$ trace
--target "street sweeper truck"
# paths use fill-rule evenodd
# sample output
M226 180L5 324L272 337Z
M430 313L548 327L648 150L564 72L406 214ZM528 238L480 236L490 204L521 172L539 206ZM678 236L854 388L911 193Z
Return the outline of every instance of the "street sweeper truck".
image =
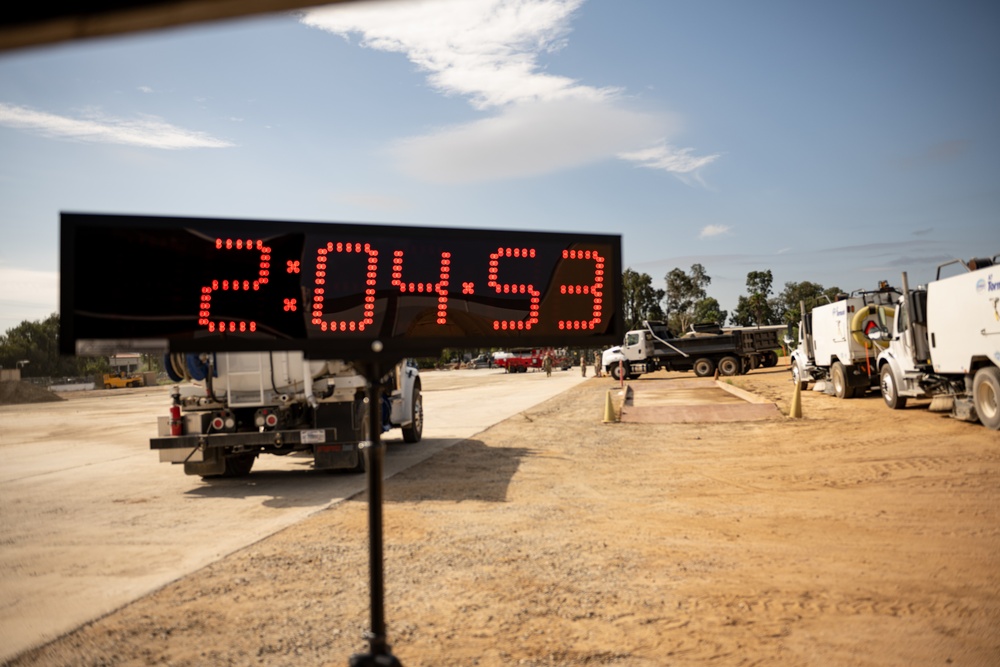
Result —
M907 274L903 273L903 297L893 314L882 308L879 313L881 329L875 336L884 338L889 344L877 357L881 392L887 406L894 409L905 408L908 398L932 398L930 410L950 411L953 417L968 421L978 421L992 430L1000 430L1000 272L999 254L987 259L956 260L938 266L937 278L924 287L909 290ZM942 268L958 263L962 271L957 275L941 279Z

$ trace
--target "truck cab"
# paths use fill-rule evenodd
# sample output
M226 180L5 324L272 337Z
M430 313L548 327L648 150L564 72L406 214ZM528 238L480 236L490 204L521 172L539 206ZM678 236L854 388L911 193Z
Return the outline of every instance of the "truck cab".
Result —
M904 294L896 311L880 310L879 320L886 346L877 359L881 392L886 405L893 409L905 408L908 398L932 398L930 410L950 411L953 417L968 421L980 421L990 429L1000 429L1000 270L995 266L996 256L992 259L976 259L961 263L965 269L964 273L940 279L941 270L951 262L938 266L938 279L914 290L909 290L907 276L903 274Z

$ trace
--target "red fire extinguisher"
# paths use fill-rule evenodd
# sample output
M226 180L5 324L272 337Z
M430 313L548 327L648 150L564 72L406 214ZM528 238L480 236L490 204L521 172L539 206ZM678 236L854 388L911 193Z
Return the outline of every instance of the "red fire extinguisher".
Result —
M170 430L172 436L179 436L183 434L180 403L179 388L175 386L174 389L174 393L171 394L173 402L170 408Z

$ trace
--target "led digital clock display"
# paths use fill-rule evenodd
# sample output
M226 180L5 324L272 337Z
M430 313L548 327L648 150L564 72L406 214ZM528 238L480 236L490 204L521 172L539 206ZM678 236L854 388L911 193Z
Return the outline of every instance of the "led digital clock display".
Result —
M63 353L95 354L113 350L167 350L181 352L301 350L316 358L362 357L382 353L406 356L435 354L444 347L585 346L617 342L621 336L621 238L607 235L346 224L109 215L64 213L61 218L61 346Z

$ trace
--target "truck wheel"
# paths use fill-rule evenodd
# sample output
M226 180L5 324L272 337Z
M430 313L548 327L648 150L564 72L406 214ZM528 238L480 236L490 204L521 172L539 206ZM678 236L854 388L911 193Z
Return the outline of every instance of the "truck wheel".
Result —
M1000 369L990 366L979 369L973 379L973 402L978 416L983 425L992 430L1000 430Z
M778 361L778 354L772 350L765 353L763 359L763 367L773 367L777 365Z
M369 437L369 430L370 418L367 401L363 400L357 400L355 407L355 427L356 429L355 436L359 441L364 442L368 441ZM366 453L359 447L357 454L357 462L355 466L347 470L351 473L364 473L366 470Z
M883 398L887 406L891 409L901 409L905 408L907 402L907 398L899 395L899 389L897 381L890 366L887 362L882 368L880 372L880 387Z
M843 399L853 397L853 390L848 383L847 378L847 373L842 363L838 361L833 364L831 368L831 376L835 397Z
M422 435L423 419L422 399L419 383L415 383L411 400L411 423L409 427L403 427L402 431L404 442L409 443L415 443L421 440Z
M798 388L804 392L808 387L808 380L803 379L801 370L798 364L793 361L791 368L793 386L798 383Z
M256 458L256 453L243 453L225 458L225 470L222 475L224 477L243 477L250 473Z
M611 375L614 380L619 382L629 375L629 367L627 362L623 362L620 364L613 364L611 368Z
M705 358L699 358L694 363L693 369L696 376L699 377L708 377L713 375L715 370L715 364L711 359Z
M740 361L736 357L726 356L721 359L718 364L718 368L721 375L726 376L734 376L739 374L741 369Z

